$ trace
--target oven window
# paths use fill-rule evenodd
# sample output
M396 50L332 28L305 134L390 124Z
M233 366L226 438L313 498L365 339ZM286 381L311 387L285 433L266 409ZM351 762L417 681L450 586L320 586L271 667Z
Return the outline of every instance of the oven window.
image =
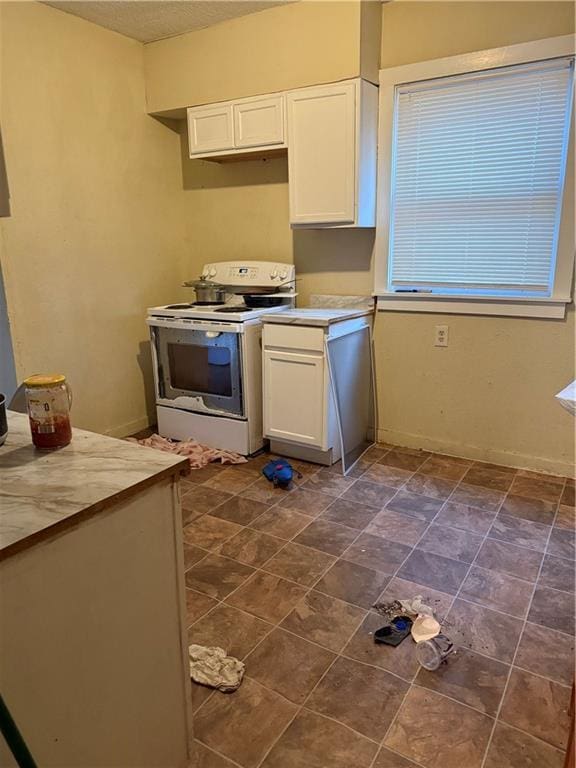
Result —
M227 347L215 346L205 346L177 343L167 343L169 365L170 381L173 389L228 397L232 396L231 350Z

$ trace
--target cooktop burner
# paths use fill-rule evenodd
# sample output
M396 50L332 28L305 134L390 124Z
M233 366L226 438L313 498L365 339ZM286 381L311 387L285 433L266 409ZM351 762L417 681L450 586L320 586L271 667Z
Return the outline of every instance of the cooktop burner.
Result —
M250 311L252 310L249 307L241 305L236 306L226 306L220 307L214 310L214 312L231 313L236 313Z
M195 305L193 305L189 303L179 303L177 304L168 305L167 304L166 309L188 309Z

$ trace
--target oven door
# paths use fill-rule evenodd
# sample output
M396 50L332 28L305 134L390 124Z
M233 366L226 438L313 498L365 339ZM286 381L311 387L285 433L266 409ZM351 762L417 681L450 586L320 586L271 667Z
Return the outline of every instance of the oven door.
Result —
M232 416L243 418L245 414L242 387L242 373L241 332L238 324L190 321L179 319L149 318L149 322L155 355L155 372L157 401L162 404L194 411Z

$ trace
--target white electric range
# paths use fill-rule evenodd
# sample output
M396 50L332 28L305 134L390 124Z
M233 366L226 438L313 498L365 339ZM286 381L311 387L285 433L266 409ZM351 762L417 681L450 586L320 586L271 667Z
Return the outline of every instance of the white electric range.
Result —
M159 435L179 440L195 439L204 444L249 455L260 449L264 443L262 423L262 358L261 345L262 315L294 307L295 294L295 271L293 265L248 261L244 262L220 262L205 265L201 274L212 281L226 286L227 302L218 305L174 304L148 309L147 323L150 327ZM246 307L242 296L254 294L265 301L268 296L281 304L266 308Z

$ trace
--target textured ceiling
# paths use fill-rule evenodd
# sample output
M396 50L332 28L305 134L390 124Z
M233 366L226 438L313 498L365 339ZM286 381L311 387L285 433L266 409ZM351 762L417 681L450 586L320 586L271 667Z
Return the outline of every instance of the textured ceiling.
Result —
M228 19L253 13L294 0L123 0L67 0L56 2L46 0L45 4L80 17L104 27L145 43L207 27Z

